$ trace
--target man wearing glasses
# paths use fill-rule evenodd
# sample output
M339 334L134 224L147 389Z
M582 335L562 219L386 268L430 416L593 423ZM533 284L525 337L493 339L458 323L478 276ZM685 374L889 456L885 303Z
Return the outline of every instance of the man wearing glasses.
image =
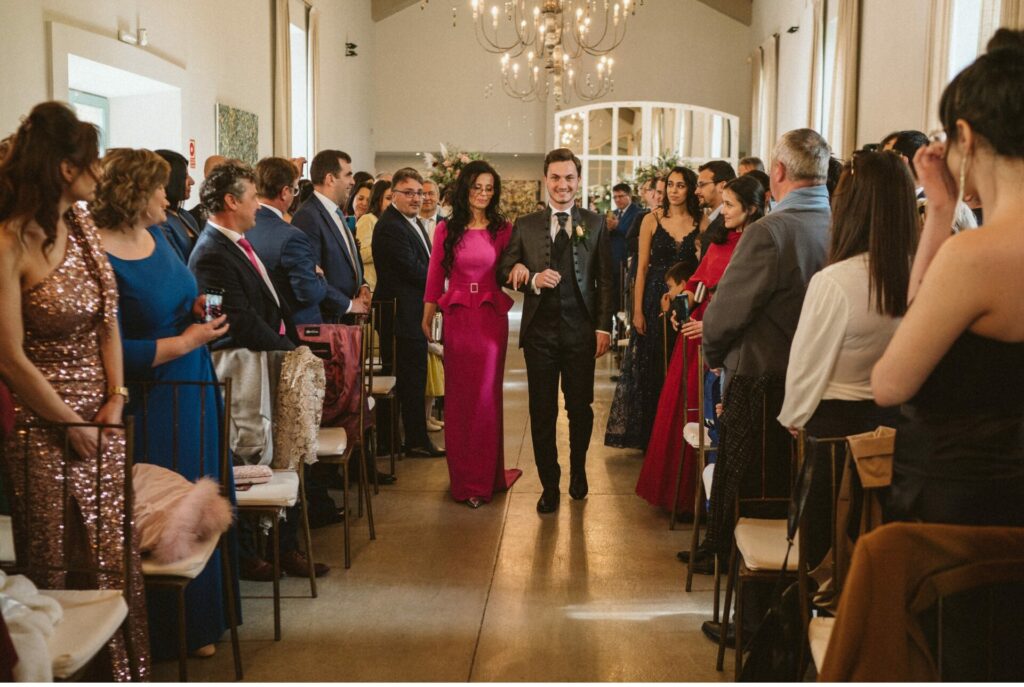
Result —
M730 163L723 160L713 160L700 166L695 193L700 201L701 208L707 213L709 224L703 234L713 236L722 230L718 227L724 226L724 219L721 215L723 193L726 183L737 177ZM707 250L707 244L701 246L701 255ZM708 234L709 230L715 233Z
M380 301L396 300L395 320L390 322L386 308L381 318L380 334L384 360L394 359L398 394L405 434L405 455L416 457L440 457L445 452L435 447L428 437L424 407L427 371L427 340L420 326L427 272L432 245L429 235L419 216L424 199L423 178L414 168L402 168L392 175L392 203L382 214L373 231L372 254L377 270L377 281L374 299ZM395 352L389 350L393 331L396 343Z

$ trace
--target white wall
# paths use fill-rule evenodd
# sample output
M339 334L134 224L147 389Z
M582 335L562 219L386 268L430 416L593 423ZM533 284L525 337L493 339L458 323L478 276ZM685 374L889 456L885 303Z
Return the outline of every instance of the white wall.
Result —
M492 154L487 156L488 161L503 179L516 180L541 180L543 176L543 154ZM381 172L393 172L402 167L412 167L425 174L423 158L414 154L406 154L384 153L376 155L376 171ZM435 150L430 152L439 152Z
M175 91L109 98L110 128L111 135L108 143L109 147L122 147L181 150L181 127L182 93Z

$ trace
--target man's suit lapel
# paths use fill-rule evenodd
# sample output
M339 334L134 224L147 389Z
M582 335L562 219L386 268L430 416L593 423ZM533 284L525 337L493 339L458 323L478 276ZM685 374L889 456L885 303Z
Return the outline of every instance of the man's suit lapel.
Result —
M221 245L229 260L233 260L241 265L241 269L254 276L265 298L273 302L275 301L274 295L270 291L266 283L255 267L243 253L241 249L219 231L213 227L207 225L207 228L212 234L213 239Z
M331 216L328 210L319 199L314 196L312 197L316 202L316 206L327 226L330 233L341 250L341 253L349 263L354 275L358 274L358 270L354 262L355 256L350 255L349 249L340 235L338 226Z

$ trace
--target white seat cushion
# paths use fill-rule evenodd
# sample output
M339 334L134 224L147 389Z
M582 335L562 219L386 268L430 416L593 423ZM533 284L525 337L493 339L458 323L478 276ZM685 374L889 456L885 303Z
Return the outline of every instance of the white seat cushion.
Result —
M54 676L58 678L67 678L82 668L100 651L128 615L128 607L120 590L40 590L41 594L56 599L63 609L63 618L56 626L53 634L48 640L48 648L52 659Z
M737 547L748 569L772 571L781 569L788 545L786 537L787 520L740 518L735 527L735 538ZM797 537L794 544L794 551L787 566L790 571L796 568L796 552L799 546Z
M702 474L702 479L706 497L710 498L711 491L712 487L715 464L713 463L705 467Z
M299 480L297 472L293 470L275 470L271 481L264 484L254 485L246 491L236 491L237 504L241 507L249 506L270 507L289 507L295 505L298 498Z
M697 449L699 446L699 441L698 424L694 422L685 424L683 432L684 439L692 448ZM712 440L708 428L704 426L704 443L705 449L712 447Z
M142 561L143 574L149 576L173 576L194 579L205 569L207 563L216 549L219 542L219 537L211 537L205 540L193 555L182 560L164 564L155 562L144 557Z
M14 562L16 559L13 532L12 517L5 515L0 515L0 562Z
M812 657L816 668L820 671L825 659L826 653L836 618L830 617L815 617L810 620L808 631L808 636Z
M368 410L371 411L375 408L376 403L376 399L371 396L367 398L367 402Z
M317 456L343 456L347 448L347 435L346 430L342 427L322 427L318 430L317 441Z
M375 395L385 395L390 393L395 388L397 381L396 377L392 376L375 376L373 379L373 383L371 393Z

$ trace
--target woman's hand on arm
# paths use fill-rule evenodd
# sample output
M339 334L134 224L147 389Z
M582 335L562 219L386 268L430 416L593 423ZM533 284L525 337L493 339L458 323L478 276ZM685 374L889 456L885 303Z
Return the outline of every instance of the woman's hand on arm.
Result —
M936 142L919 149L914 157L914 163L918 178L923 187L927 200L924 226L914 258L908 290L908 303L913 302L923 281L924 276L942 244L951 236L951 229L956 209L958 192L957 183L949 172L945 158L945 143Z

